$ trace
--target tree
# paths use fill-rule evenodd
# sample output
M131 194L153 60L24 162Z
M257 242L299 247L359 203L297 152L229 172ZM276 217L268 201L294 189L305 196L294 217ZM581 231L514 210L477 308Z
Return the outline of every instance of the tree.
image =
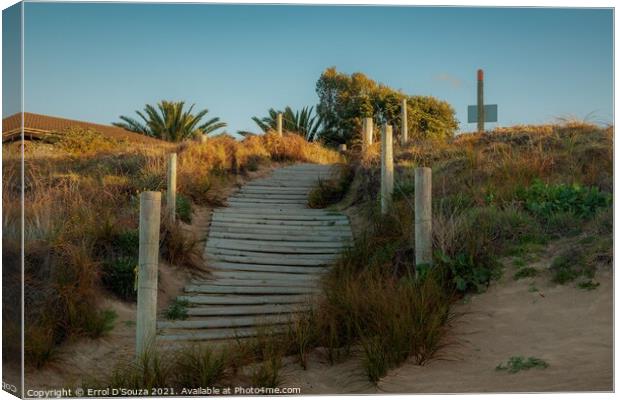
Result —
M195 137L197 135L208 134L226 126L226 123L221 122L219 118L215 117L203 122L202 121L208 113L207 109L202 110L195 114L191 114L195 105L191 105L188 110L184 110L185 104L186 103L162 100L155 106L146 104L143 111L136 111L141 120L125 116L118 117L124 122L115 122L113 125L138 133L168 141L177 142Z
M379 84L360 72L349 75L337 71L334 66L325 70L317 82L316 89L319 100L317 107L317 113L322 120L324 129L320 136L325 142L334 144L343 143L351 143L361 130L361 125L363 117L372 117L376 126L380 126L385 123L392 124L396 133L400 133L401 103L405 97L408 101L408 125L410 129L410 138L422 138L426 137L443 138L451 137L459 126L454 111L448 103L429 96L408 96L383 84Z
M252 119L264 133L277 128L277 115L281 112L283 115L283 130L299 134L309 141L315 140L318 136L320 127L322 123L320 117L316 114L313 115L313 107L305 107L298 111L293 111L291 107L287 106L284 111L279 111L272 108L268 110L268 116L262 118L254 117Z

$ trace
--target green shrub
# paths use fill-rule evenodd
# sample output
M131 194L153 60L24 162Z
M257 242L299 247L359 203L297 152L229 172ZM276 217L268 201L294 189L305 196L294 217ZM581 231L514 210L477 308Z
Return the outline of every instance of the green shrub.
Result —
M185 300L174 299L172 303L169 306L165 313L166 318L170 320L185 320L188 316L187 308L189 305L189 301Z
M188 198L184 196L179 194L176 199L176 211L177 215L182 221L187 223L191 223L192 219L192 214L193 208L191 202Z
M530 187L518 191L518 196L524 203L525 208L536 216L547 219L556 213L563 212L571 213L580 218L591 218L595 213L598 208L606 207L611 204L611 194L599 191L597 187L583 187L576 184L572 185L561 184L553 185L546 184L537 179Z
M570 247L555 258L550 267L553 282L563 284L572 281L581 276L592 278L595 272L594 268L586 264L586 259L583 248L579 247Z
M136 280L136 270L138 265L138 261L137 257L121 257L102 263L102 283L105 288L109 290L123 300L128 301L136 301L136 296L135 282Z
M549 366L547 362L541 359L533 357L529 357L526 359L521 356L512 356L505 365L500 363L496 368L497 371L506 371L510 373L516 373L520 371L534 368L537 369L545 369Z
M596 289L601 284L598 282L596 282L592 280L586 280L588 281L579 282L577 286L581 289L589 291Z
M499 273L499 264L488 259L485 263L477 264L472 255L460 254L452 258L444 254L439 253L436 258L438 266L442 267L448 270L456 289L461 292L474 291L479 293L485 291L489 284L492 278L497 277Z

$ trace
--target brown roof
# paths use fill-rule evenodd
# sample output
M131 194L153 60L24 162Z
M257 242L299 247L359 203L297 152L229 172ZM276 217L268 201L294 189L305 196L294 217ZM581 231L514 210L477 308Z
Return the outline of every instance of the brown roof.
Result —
M24 133L28 136L39 138L50 132L61 132L72 127L79 127L96 131L106 136L117 139L123 139L133 142L157 144L163 144L167 142L123 129L119 127L99 124L32 113L24 113ZM3 119L2 124L3 141L11 140L21 134L21 114L17 113Z

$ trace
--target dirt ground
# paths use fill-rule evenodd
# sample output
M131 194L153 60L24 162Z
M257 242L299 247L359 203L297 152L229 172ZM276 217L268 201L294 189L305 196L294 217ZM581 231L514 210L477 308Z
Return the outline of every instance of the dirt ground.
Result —
M303 394L386 393L465 393L498 392L595 391L613 391L613 275L609 267L603 267L597 273L596 279L601 285L590 291L577 288L574 284L556 285L550 282L549 275L544 273L536 278L514 280L515 267L507 267L501 279L493 284L486 292L468 297L454 306L454 310L458 317L454 321L448 345L436 359L423 366L407 363L392 371L374 387L365 378L359 357L331 366L315 353L306 372L293 362L289 364L284 373L284 386L300 386ZM496 366L513 356L534 357L542 359L550 365L544 370L533 369L512 374L505 371L495 371ZM551 246L540 259L530 265L542 271L549 265L557 249Z

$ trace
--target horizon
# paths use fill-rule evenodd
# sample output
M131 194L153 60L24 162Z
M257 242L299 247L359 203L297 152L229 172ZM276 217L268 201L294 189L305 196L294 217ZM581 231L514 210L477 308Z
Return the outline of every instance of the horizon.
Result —
M467 106L475 104L476 69L485 70L485 103L499 105L499 122L488 127L552 122L559 117L585 119L598 124L613 124L613 9L432 7L410 6L258 5L76 3L25 3L24 36L24 111L110 125L121 115L134 116L136 111L161 100L182 100L198 109L209 108L209 117L218 117L229 125L224 130L233 134L240 130L261 131L250 118L266 116L268 108L316 106L315 84L323 70L332 66L345 73L362 72L373 80L412 95L432 96L449 102L455 110L460 132L475 131L475 124L467 124ZM4 96L3 117L19 112L19 104ZM14 60L3 57L3 69L14 67ZM5 38L9 26L4 25Z

